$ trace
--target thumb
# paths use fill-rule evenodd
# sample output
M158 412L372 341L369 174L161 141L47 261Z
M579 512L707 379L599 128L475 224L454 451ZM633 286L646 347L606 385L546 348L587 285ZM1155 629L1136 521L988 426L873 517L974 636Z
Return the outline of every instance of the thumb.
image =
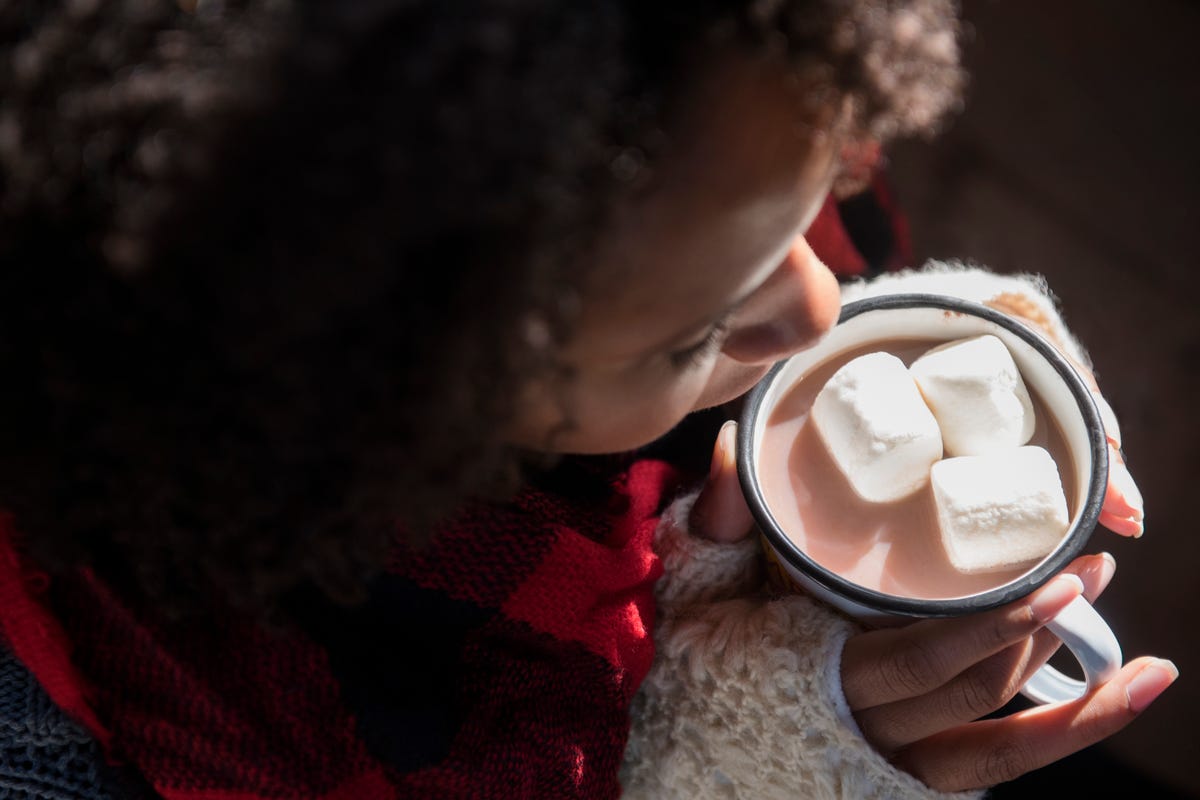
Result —
M709 477L693 507L689 523L690 530L697 536L719 542L734 542L744 539L749 533L753 524L753 519L741 491L736 464L736 445L737 423L731 420L723 425L716 438Z

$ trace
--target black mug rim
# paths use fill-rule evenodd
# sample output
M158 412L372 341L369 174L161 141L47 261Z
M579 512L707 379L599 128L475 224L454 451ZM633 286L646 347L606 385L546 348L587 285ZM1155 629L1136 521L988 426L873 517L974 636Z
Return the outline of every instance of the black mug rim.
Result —
M1075 399L1088 434L1093 468L1085 501L1063 544L1048 558L1027 573L999 587L964 597L944 599L909 598L890 594L856 584L827 569L808 556L784 534L770 512L757 478L757 467L753 458L753 427L770 385L791 358L778 361L748 394L739 425L736 449L738 474L744 496L761 531L779 556L826 590L876 612L911 617L947 617L982 611L1004 605L1028 594L1054 576L1082 551L1098 522L1107 486L1108 462L1107 441L1099 412L1091 392L1065 356L1045 339L1023 323L986 306L958 298L927 294L894 294L852 301L843 306L837 325L855 317L875 311L929 307L976 316L997 324L1022 339L1053 367Z

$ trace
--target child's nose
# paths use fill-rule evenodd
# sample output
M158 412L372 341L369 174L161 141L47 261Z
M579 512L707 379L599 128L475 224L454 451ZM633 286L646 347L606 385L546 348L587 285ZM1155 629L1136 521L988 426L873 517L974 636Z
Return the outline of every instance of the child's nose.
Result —
M770 363L785 357L814 343L836 323L840 309L840 295L836 278L816 256L803 237L797 237L783 262L771 277L746 301L735 315L722 351L728 356L743 363Z

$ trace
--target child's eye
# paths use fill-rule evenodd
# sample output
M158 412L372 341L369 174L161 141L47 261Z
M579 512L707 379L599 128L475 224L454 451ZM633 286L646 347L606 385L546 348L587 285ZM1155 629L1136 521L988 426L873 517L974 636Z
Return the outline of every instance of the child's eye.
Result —
M726 318L713 323L701 340L681 350L675 351L669 354L672 366L678 370L683 370L700 365L712 354L723 339L728 329L728 319Z

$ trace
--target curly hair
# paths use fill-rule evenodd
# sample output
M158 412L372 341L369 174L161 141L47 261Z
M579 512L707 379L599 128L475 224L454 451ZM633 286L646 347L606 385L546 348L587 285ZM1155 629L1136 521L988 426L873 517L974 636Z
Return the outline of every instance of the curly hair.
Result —
M961 94L953 0L781 0L673 2L506 0L358 0L331 4L281 0L0 0L0 507L12 513L37 558L57 569L83 562L109 565L147 596L173 609L214 590L236 606L264 610L301 582L313 582L337 600L352 601L385 558L398 523L420 532L469 497L502 495L520 480L520 460L496 434L512 411L513 386L537 370L555 369L552 345L568 335L582 259L609 216L670 149L664 116L688 56L720 42L783 58L832 97L849 99L859 130L876 137L931 129Z

